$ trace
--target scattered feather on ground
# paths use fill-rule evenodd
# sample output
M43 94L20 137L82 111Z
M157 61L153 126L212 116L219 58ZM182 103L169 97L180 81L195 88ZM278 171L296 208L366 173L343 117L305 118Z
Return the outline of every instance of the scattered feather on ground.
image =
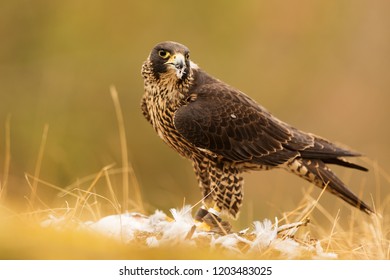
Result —
M136 244L147 247L172 247L177 245L194 246L224 251L231 256L254 256L263 254L267 251L272 250L282 258L291 259L304 257L316 259L330 259L337 258L337 254L324 251L319 241L313 240L299 240L294 237L295 232L302 226L306 225L308 221L289 224L279 226L277 218L274 223L267 219L262 222L256 220L251 227L238 232L222 235L197 229L196 223L191 214L191 206L186 206L179 210L171 208L171 217L156 209L154 214L147 216L136 212L106 216L95 222L77 222L77 230L93 232L118 240L125 244ZM47 220L42 222L42 226L60 229L70 224L62 218L50 216Z

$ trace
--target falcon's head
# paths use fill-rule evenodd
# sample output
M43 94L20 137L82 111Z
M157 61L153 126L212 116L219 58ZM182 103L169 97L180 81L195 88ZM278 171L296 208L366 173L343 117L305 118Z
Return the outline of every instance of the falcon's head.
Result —
M148 60L154 77L158 80L162 77L172 79L180 83L187 80L190 74L191 63L189 57L189 51L187 47L181 44L175 42L167 41L158 44L153 48L149 56Z

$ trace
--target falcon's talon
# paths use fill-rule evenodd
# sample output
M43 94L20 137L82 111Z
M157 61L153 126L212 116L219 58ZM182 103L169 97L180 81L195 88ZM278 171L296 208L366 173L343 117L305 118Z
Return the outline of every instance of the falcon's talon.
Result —
M197 229L202 231L216 233L221 235L225 235L229 233L230 233L232 227L229 222L225 221L224 221L219 217L209 212L207 212L207 214L203 216L201 221L196 219L195 224ZM208 211L207 210L203 208L199 208L206 211ZM204 213L203 210L202 213Z
M222 219L218 216L217 216L214 214L210 212L208 214L203 217L203 221L204 221L209 224L216 224L218 222L222 222Z
M230 233L232 227L229 222L225 221L224 221L219 217L209 212L203 219L204 223L208 224L210 227L211 228L210 231L223 235Z
M182 156L192 160L205 205L218 205L217 212L227 213L230 217L236 218L242 205L243 195L243 173L252 170L267 170L275 168L283 168L334 194L353 206L369 214L375 212L361 200L329 169L328 164L332 164L367 171L365 167L346 161L343 157L358 157L359 153L341 147L319 136L301 131L271 115L268 111L247 95L208 74L190 60L188 47L175 42L168 41L157 44L152 50L141 68L144 81L144 95L142 99L141 108L144 116L151 124L157 133L165 142ZM202 213L195 218L204 221L213 210L206 214ZM226 223L222 228L227 227Z
M202 222L204 217L209 213L208 210L204 209L206 208L200 207L202 208L199 208L195 215L194 219L197 221L198 221Z

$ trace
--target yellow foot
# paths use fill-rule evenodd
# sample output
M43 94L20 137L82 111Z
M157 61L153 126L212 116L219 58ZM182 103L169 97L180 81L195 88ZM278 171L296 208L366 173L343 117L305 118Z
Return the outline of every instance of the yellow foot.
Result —
M211 226L205 222L198 222L198 220L195 224L197 229L200 231L204 231L209 232L211 231Z
M221 235L226 235L230 233L232 227L228 221L224 221L219 217L214 214L210 211L203 219L203 222L210 226L210 231L213 232L217 233Z
M208 208L207 210L205 206L203 206L199 209L195 215L196 225L197 229L203 231L212 232L217 233L223 235L230 233L232 227L229 222L225 221L224 221L219 217L221 212L220 208L215 205L213 206L215 207Z

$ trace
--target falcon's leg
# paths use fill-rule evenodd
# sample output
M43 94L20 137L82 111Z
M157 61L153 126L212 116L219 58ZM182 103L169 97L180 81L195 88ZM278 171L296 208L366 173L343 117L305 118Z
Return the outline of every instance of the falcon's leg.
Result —
M199 185L202 191L204 198L204 205L196 212L195 219L203 223L202 228L209 228L208 230L214 231L220 233L227 233L230 231L231 227L229 223L224 221L219 217L221 213L226 214L232 218L236 218L242 203L242 187L243 179L239 170L235 167L229 164L223 163L216 164L215 162L204 158L202 161L195 161L194 164L195 171L199 181Z
M226 163L224 163L212 170L210 178L211 184L210 182L211 189L216 189L212 193L214 204L214 208L220 209L222 214L226 214L235 220L237 218L240 208L242 204L243 196L243 178L239 169L233 165Z
M210 187L210 178L211 162L206 158L202 158L204 159L196 159L193 161L194 171L195 169L195 174L198 180L200 191L202 192L203 198L203 203L206 207L210 207L212 203L212 198L211 194L210 194L212 190Z
M212 206L212 197L210 193L212 191L210 187L210 178L209 174L210 168L210 163L208 159L206 158L202 158L204 159L196 159L193 161L193 165L196 176L198 180L200 190L201 190L203 198L203 206L199 209L195 215L195 219L198 221L203 221L203 217L207 215L208 214L208 210L207 209Z

